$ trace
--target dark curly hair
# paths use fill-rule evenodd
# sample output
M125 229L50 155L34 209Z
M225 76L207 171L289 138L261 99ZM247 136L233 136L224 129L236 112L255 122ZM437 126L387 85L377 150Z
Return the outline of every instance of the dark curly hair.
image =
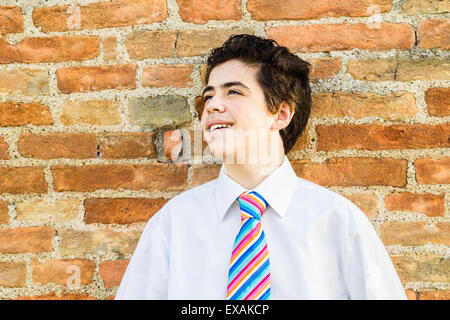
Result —
M233 59L237 59L251 66L260 67L257 79L263 90L268 108L272 114L276 114L279 110L280 104L285 101L295 112L289 125L280 131L280 135L282 139L285 155L289 152L305 128L310 115L311 103L311 92L309 81L310 64L293 54L285 46L279 46L275 40L258 37L253 35L242 34L232 36L220 47L213 49L208 57L205 78L205 83L208 83L209 77L213 68L220 64Z

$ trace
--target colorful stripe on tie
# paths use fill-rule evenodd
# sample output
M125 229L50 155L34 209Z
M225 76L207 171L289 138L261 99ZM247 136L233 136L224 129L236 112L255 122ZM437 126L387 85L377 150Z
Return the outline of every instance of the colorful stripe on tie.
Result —
M267 244L260 220L268 204L260 194L254 191L242 193L237 199L241 210L241 227L235 240L231 257L228 281L227 296L227 300L268 300L270 297L271 286L270 281L270 265Z

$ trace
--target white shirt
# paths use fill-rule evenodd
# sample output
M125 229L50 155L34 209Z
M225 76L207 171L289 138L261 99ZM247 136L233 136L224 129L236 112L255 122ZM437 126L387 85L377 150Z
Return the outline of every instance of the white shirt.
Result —
M269 252L271 279L271 299L407 299L404 290L385 248L365 214L348 199L330 190L296 176L286 155L283 163L254 189L265 198L269 205L263 215L261 222L265 234ZM236 199L243 192L248 191L228 176L223 164L218 178L179 194L167 202L147 223L125 273L115 299L226 299L229 265L233 244L241 223L239 204Z

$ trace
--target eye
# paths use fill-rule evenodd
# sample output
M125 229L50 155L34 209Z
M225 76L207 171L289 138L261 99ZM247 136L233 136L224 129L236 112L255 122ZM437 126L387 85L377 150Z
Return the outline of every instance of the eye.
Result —
M237 91L233 90L229 90L229 92L227 93L232 94L236 94L241 95L241 93Z
M209 100L209 99L213 97L210 95L205 95L203 98L203 102L205 102Z

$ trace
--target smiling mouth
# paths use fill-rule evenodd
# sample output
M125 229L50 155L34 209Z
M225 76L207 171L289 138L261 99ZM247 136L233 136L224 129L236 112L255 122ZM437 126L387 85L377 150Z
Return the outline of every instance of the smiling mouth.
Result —
M222 131L227 129L233 127L233 125L228 125L224 127L220 126L221 127L215 127L215 125L211 126L208 130L210 132Z

